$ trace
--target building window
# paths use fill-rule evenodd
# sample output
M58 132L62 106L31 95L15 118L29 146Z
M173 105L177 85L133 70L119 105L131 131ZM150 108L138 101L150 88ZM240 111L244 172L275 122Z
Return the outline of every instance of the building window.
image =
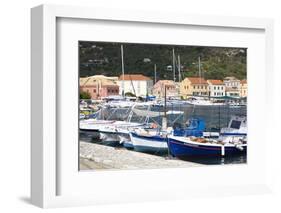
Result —
M96 93L96 89L93 89L93 92Z

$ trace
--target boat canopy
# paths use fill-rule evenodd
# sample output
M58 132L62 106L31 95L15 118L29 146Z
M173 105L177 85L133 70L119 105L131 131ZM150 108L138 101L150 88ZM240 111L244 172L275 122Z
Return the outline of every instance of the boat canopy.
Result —
M165 112L153 111L146 110L142 110L134 108L132 110L136 115L141 116L156 117L160 116L164 116L165 114ZM185 113L182 111L169 110L171 111L167 111L166 115L177 115Z
M201 137L203 134L204 129L205 131L205 122L203 119L197 118L190 118L187 122L184 127L174 126L174 136L190 136Z

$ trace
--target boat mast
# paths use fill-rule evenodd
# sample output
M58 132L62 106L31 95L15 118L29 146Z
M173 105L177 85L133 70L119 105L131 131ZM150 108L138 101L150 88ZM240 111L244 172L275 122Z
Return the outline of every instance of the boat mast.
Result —
M181 68L180 59L180 55L178 55L178 79L180 83L181 81Z
M166 100L166 96L167 96L166 92L167 88L166 90L166 84L164 87L164 117L162 119L162 130L166 130L167 128L167 113L166 110L167 112L166 107L167 109Z
M121 55L122 69L122 96L124 97L125 96L124 89L124 62L123 53L124 55L123 50L123 45L121 45Z
M155 63L154 65L154 83L155 85L157 78L156 80L157 76L157 67Z
M199 84L201 87L201 64L200 55L198 58L198 62L199 76ZM198 94L201 95L202 95L202 91ZM200 91L200 90L199 89L199 91Z
M136 96L136 93L133 82L131 75L129 74L130 79L132 88L133 88L134 95Z
M175 54L174 47L172 51L173 56L172 61L173 59L173 78L174 82L176 82L176 78L175 69Z

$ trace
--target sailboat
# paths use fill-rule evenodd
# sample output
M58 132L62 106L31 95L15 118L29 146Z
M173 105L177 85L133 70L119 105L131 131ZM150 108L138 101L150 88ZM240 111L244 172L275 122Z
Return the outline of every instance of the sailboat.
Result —
M173 128L171 127L167 127L167 113L168 115L167 108L167 89L165 85L164 92L164 103L157 103L159 107L160 106L164 106L164 110L162 120L162 125L160 130L160 128L148 129L136 129L130 132L130 136L131 144L130 144L136 151L145 152L156 153L167 152L168 148L167 139L168 134L172 134ZM173 59L172 57L173 67L173 81L176 81L175 70L175 54L174 49L173 47L172 53ZM183 112L179 112L180 115Z
M167 128L167 120L166 99L166 85L164 91L165 102L164 107L165 107L164 111L164 115L162 118L162 128L144 129L136 129L130 132L130 136L131 144L135 151L155 153L158 152L166 152L168 148L167 141L167 135L171 133L172 129L173 128ZM156 113L160 113L158 112L153 112Z

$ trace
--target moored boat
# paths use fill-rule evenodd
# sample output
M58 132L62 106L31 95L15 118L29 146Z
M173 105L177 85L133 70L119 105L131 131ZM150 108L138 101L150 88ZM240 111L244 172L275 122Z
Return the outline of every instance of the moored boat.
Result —
M169 150L171 155L176 157L187 156L222 156L236 154L241 154L246 152L247 148L247 126L246 117L233 116L230 121L228 127L221 129L220 133L220 137L217 139L213 139L201 137L196 137L174 136L172 135L168 136L168 140Z
M111 124L105 125L100 126L98 130L100 134L100 139L106 144L116 145L122 144L123 141L121 141L120 136L124 137L122 138L128 138L129 140L129 135L130 129L132 129L142 127L146 127L147 124L131 122L123 121L117 121Z
M113 123L117 121L109 120L100 120L92 119L88 119L86 120L82 120L79 122L80 126L79 127L80 131L87 132L97 132L101 126L113 124Z
M168 145L167 143L168 135L183 136L187 137L188 136L202 136L204 132L205 128L205 122L203 119L197 118L192 118L187 121L187 122L184 127L182 126L178 126L170 127L165 130L155 129L137 129L134 131L130 133L130 136L132 145L136 151L147 152L167 152L168 150Z
M132 146L133 147L135 151L153 153L158 153L167 152L168 148L167 141L167 134L166 132L162 132L157 129L148 129L146 130L142 129L138 129L131 132L130 133L130 138Z
M189 156L221 156L245 153L247 149L247 145L246 141L241 140L234 143L225 143L224 141L220 141L209 139L204 138L186 137L173 136L169 136L168 141L169 146L169 150L172 156L176 157Z

